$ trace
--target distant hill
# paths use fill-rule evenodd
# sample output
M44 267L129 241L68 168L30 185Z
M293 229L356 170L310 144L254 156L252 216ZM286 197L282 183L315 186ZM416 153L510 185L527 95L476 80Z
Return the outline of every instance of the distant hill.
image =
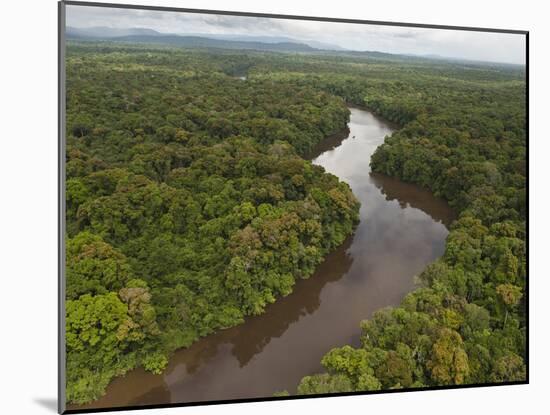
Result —
M197 43L197 38L213 40L236 42L246 42L246 44L211 44L215 46L206 45L206 42L202 42L205 46L201 47L223 47L268 50L285 50L304 51L309 50L346 51L346 49L334 44L327 43L314 40L299 40L294 38L282 36L262 36L235 34L219 34L189 33L181 34L161 33L152 29L142 28L133 28L121 29L106 27L98 27L84 28L68 27L66 31L67 37L74 39L115 40L132 41L132 36L159 37L159 39L154 39L154 43L161 43L176 44L184 46ZM151 42L153 39L142 38L134 41L147 42ZM260 43L269 45L278 44L275 47L271 46L259 45ZM304 48L307 45L310 49Z
M102 27L78 28L68 26L66 30L66 36L70 38L111 38L135 35L158 36L162 35L162 34L152 29L144 28L132 28L122 29L107 27Z
M340 51L344 51L346 49L334 44L327 43L314 40L297 39L283 36L260 36L236 34L215 34L193 33L187 33L181 35L190 36L195 36L215 39L219 39L237 41L262 42L263 43L296 43L305 44L316 49Z
M209 48L288 52L311 53L352 57L367 57L387 60L422 59L418 57L399 55L374 51L354 51L345 49L336 45L312 40L300 40L283 36L262 36L235 34L205 34L201 33L179 34L167 34L158 32L152 29L140 28L133 28L121 29L106 27L100 27L82 28L68 27L66 33L67 39L113 41L135 43L162 44L190 48Z
M357 58L366 58L390 61L418 61L423 62L427 60L452 63L452 64L504 66L516 67L518 65L489 62L475 61L464 59L448 57L432 54L398 54L375 51L363 51L349 50L332 44L311 40L300 40L283 36L264 36L233 34L205 34L201 33L179 34L166 34L147 28L126 28L122 29L107 27L78 28L69 26L66 30L67 39L82 40L118 41L122 42L137 43L162 44L190 48L210 48L284 52L307 53Z
M67 39L92 40L104 40L137 43L150 43L171 45L185 47L208 48L239 49L293 52L311 52L320 50L303 43L287 41L284 37L280 42L273 40L269 42L264 41L216 39L200 36L193 36L170 34L163 34L150 29L135 28L129 29L118 29L97 27L84 29L68 27L66 33Z
M109 40L140 43L149 43L164 44L185 47L208 48L237 49L295 52L311 52L317 50L305 44L288 42L270 43L246 41L237 41L217 39L213 39L195 36L165 35L156 36L144 35L131 35L112 38Z
M286 52L312 53L321 54L354 57L366 57L389 60L416 59L423 59L419 57L397 55L374 51L352 51L337 46L315 41L306 41L310 44L292 38L281 36L261 36L226 34L190 34L182 35L161 33L151 29L138 28L120 29L101 27L85 28L87 29L68 27L66 33L68 39L83 40L95 40L137 43L162 44L190 48L210 48Z

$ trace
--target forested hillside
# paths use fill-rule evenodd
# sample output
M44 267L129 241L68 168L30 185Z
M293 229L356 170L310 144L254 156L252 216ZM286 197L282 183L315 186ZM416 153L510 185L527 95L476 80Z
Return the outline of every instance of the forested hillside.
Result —
M111 378L139 365L160 374L170 353L218 329L240 324L245 316L262 313L266 305L291 292L296 279L308 278L327 253L342 242L356 224L359 205L347 185L299 157L328 135L345 128L349 113L342 99L310 87L266 81L244 82L228 75L240 58L219 59L203 55L85 47L69 47L67 66L67 337L67 399L78 404L100 397Z

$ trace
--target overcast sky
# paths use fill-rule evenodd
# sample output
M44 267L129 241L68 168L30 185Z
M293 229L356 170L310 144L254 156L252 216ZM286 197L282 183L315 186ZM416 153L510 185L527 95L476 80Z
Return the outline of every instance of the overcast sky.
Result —
M115 28L150 28L162 33L226 34L264 36L283 36L303 40L314 40L339 46L351 50L426 55L433 54L442 56L486 61L512 63L525 63L525 35L434 29L428 29L342 23L234 16L110 8L67 5L67 26L82 28L105 26Z

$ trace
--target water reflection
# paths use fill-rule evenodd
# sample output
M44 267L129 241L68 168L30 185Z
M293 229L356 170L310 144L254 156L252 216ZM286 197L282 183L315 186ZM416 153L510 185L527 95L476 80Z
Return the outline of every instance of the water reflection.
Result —
M245 398L270 396L276 391L285 389L292 393L303 376L321 371L320 361L323 355L332 348L346 344L359 344L359 321L371 316L372 312L386 306L398 304L403 297L414 288L413 279L430 262L442 255L452 213L448 206L425 190L381 175L371 174L369 164L371 154L392 130L390 126L366 111L353 108L347 137L334 136L311 154L313 163L319 165L348 183L361 203L360 222L353 236L327 257L310 279L299 281L290 295L269 306L263 315L247 319L244 324L201 339L189 348L176 352L163 375L152 375L140 369L114 381L109 387L106 396L87 407L98 407Z
M347 273L354 259L346 252L351 245L352 237L348 237L345 243L327 257L327 261L320 265L313 276L297 284L292 294L267 307L265 314L248 320L248 326L244 331L241 326L235 328L235 335L232 341L232 353L238 360L242 368L274 338L279 338L288 328L292 323L296 322L305 315L314 313L321 304L320 294L324 287L329 283L337 280Z
M167 384L163 382L160 382L159 386L153 387L148 391L138 397L131 400L128 405L131 406L136 406L143 405L149 403L154 403L158 404L163 403L167 403L171 401L171 395Z
M370 175L372 181L385 197L387 201L397 200L402 208L410 207L418 209L430 215L434 220L442 223L448 228L452 222L456 218L454 211L450 210L446 203L434 203L433 196L430 191L420 188L417 186L402 182L399 180L379 173L371 172Z
M333 150L340 146L344 139L348 138L350 131L348 127L344 131L336 133L328 137L320 143L313 148L309 153L303 157L308 160L313 160L325 152Z

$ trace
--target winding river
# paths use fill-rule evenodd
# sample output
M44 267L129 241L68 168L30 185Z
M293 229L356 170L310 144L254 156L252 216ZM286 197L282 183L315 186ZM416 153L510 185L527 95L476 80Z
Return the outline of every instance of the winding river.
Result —
M292 294L269 306L263 315L247 319L244 324L203 338L188 348L176 351L163 375L156 375L137 369L113 381L102 398L88 405L70 408L94 408L266 397L272 396L275 391L287 390L293 394L301 377L321 371L320 359L331 348L348 344L359 345L360 321L370 317L374 311L386 306L397 305L404 296L414 288L414 278L431 262L443 254L448 224L453 220L453 213L446 203L425 190L385 176L370 173L369 163L372 153L392 131L392 127L366 110L351 108L351 116L348 135L328 139L317 148L311 160L349 184L361 203L360 222L354 234L322 263L311 278L297 283Z

